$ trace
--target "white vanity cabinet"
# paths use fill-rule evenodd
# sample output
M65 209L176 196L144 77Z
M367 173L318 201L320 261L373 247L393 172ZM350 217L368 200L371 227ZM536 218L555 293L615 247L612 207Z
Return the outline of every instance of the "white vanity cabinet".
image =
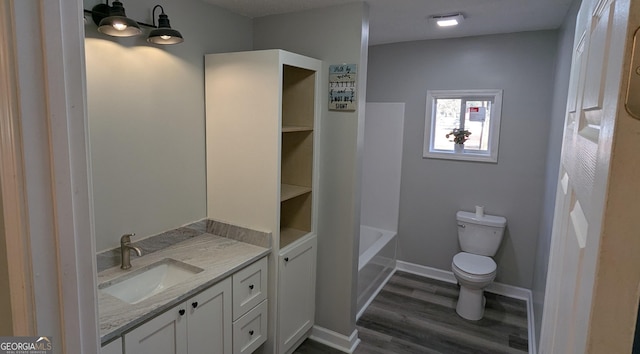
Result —
M266 352L286 353L295 342L308 334L314 320L315 302L315 274L317 231L319 117L322 68L322 61L280 50L264 50L244 52L205 55L206 98L207 213L209 218L273 234L272 248L276 256L269 259L269 314L271 330ZM291 264L300 264L300 270L294 272L293 265L285 267L282 262L283 256L293 260Z
M188 354L211 353L232 354L232 325L231 316L232 302L231 279L227 278L208 289L196 295L187 301L172 308L124 335L125 353L152 354Z
M123 335L124 340L125 354L245 354L251 353L266 341L268 325L267 278L268 266L266 256L205 290L195 295L188 300L166 311Z
M122 347L122 340L121 338L117 338L117 339L104 346L101 347L100 354L123 354Z

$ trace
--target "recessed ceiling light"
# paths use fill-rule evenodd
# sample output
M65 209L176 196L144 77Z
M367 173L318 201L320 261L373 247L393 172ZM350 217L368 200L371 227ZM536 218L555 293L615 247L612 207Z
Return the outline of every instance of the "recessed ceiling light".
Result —
M444 15L437 15L429 17L429 21L435 23L440 27L447 27L456 26L464 20L464 16L459 13L454 14Z

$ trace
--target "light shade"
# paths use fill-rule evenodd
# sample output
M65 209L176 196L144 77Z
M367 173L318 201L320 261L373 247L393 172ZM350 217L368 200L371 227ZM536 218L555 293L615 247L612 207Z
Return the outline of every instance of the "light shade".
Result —
M454 14L430 16L429 21L434 23L441 27L449 27L456 26L464 20L464 16L459 13Z
M142 31L137 22L127 17L122 3L118 1L114 1L112 6L109 9L109 15L101 20L98 25L98 31L105 34L118 37L129 37L138 35L142 33Z
M158 23L158 28L151 31L147 40L147 41L151 43L164 45L173 44L177 44L183 42L184 40L182 36L178 31L171 28L170 23L168 17L164 12L161 6L162 12L159 16ZM156 5L157 8L161 5Z

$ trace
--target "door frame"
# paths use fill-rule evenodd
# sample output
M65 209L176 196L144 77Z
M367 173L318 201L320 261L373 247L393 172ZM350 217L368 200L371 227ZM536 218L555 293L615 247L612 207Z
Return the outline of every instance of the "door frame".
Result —
M84 53L84 24L83 3L79 0L38 0L34 1L2 0L2 5L11 7L11 17L15 26L14 38L0 43L4 47L11 48L16 64L13 69L17 82L13 90L22 134L14 134L15 144L22 147L22 153L15 149L10 155L23 162L22 177L6 182L6 186L20 189L25 196L22 208L25 213L26 228L19 239L28 243L20 254L21 260L11 260L11 267L19 267L21 262L29 264L33 273L23 272L24 282L32 286L31 296L35 307L32 317L23 319L32 335L54 336L54 353L98 353L100 345L98 328L95 245L91 196L90 167L86 110L86 87ZM18 296L30 297L29 289L14 288L10 289ZM0 143L5 144L10 137L0 135ZM3 170L7 165L2 161Z
M633 344L640 293L640 243L636 225L639 209L637 202L640 198L640 184L636 181L640 173L640 159L636 153L640 148L640 121L631 117L624 108L624 98L628 81L631 73L629 69L634 33L640 25L640 0L630 0L628 9L616 7L616 11L629 11L625 14L617 13L613 16L629 16L624 35L611 35L611 39L624 47L622 69L619 85L618 103L616 107L606 107L606 114L615 115L615 124L602 127L607 131L600 135L608 140L604 143L611 151L607 169L596 170L596 186L599 178L607 187L594 192L596 199L604 200L604 209L600 220L591 220L594 231L593 235L599 237L597 246L586 249L597 261L592 273L594 281L581 287L583 291L592 291L590 308L582 309L579 333L582 337L577 339L585 353L619 353L630 352ZM553 343L555 335L565 335L555 329L556 305L561 295L555 286L561 278L557 266L564 254L563 246L558 243L558 238L564 234L564 230L558 230L558 219L566 205L562 203L566 186L561 172L559 179L551 250L550 254L540 348L542 354Z
M10 325L13 335L29 335L35 332L35 312L32 289L31 256L27 225L26 212L27 208L24 187L22 140L18 98L18 84L16 68L16 54L14 36L13 3L3 0L0 4L0 32L4 34L0 39L0 76L4 78L0 83L0 167L0 236L0 240L3 244L4 251L0 258L2 262L0 266L6 269L8 280L7 298L10 311Z

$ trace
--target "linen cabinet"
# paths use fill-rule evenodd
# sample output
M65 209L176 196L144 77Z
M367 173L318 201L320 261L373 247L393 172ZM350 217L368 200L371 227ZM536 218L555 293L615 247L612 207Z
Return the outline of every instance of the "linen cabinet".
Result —
M269 260L269 314L270 334L267 346L279 353L286 353L308 336L314 323L317 244L318 148L320 121L320 104L319 99L322 65L321 61L281 50L266 50L205 55L207 197L207 213L209 218L244 227L273 233L272 246L274 253Z

